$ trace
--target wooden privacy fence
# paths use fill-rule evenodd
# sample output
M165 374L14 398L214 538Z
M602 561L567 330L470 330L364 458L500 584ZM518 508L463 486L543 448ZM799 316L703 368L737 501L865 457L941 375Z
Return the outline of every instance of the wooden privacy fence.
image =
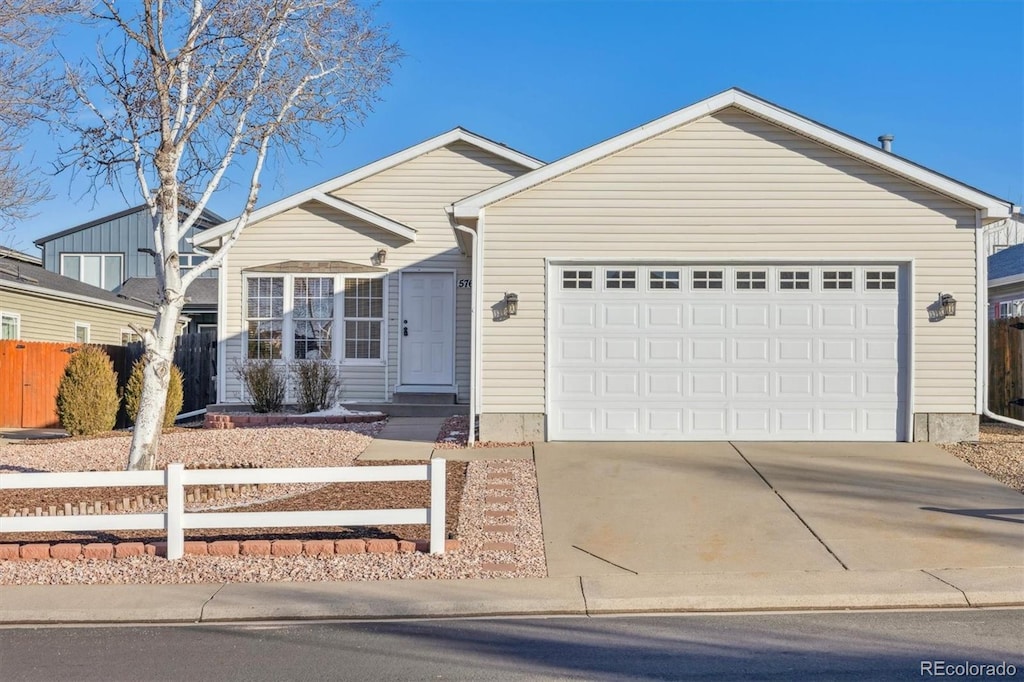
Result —
M0 340L0 428L54 428L60 426L56 410L56 395L61 378L69 359L83 344L11 340ZM176 342L174 361L183 374L183 414L199 410L216 401L215 386L216 339L213 333L195 333L179 336ZM119 389L123 390L135 361L143 355L143 343L137 342L125 346L99 345L111 359L118 378ZM118 427L124 428L130 424L122 406L117 422Z
M1024 407L1013 403L1017 400L1024 399L1024 342L1024 330L1017 329L1014 325L1024 323L1024 317L995 319L989 322L989 407L993 413L1017 419L1024 419Z
M445 548L446 500L446 460L437 458L424 465L409 465L303 468L233 469L185 469L181 463L168 464L166 471L36 473L0 474L0 490L85 487L165 486L168 510L158 513L1 517L0 533L64 531L165 530L168 560L183 557L185 529L284 528L301 527L427 524L430 528L430 553L441 554ZM351 510L251 512L185 512L185 486L193 485L420 481L430 481L430 506L426 508Z

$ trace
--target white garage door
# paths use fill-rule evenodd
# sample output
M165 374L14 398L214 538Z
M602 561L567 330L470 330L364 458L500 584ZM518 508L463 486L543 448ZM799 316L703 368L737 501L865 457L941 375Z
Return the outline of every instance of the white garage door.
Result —
M906 437L905 354L901 303L905 287L900 266L828 265L574 265L552 266L550 282L549 437L553 440L901 440Z

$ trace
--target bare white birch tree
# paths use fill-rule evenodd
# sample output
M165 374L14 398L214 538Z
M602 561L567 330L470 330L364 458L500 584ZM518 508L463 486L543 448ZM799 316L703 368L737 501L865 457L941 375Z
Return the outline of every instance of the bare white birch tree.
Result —
M47 196L45 184L35 170L18 161L28 130L33 123L44 119L55 109L67 103L60 88L54 88L49 68L54 56L50 40L58 26L57 21L68 17L81 9L80 0L1 0L0 5L0 229L10 227L14 221L28 217L34 204Z
M247 224L258 198L261 175L270 153L291 153L299 159L307 149L320 147L323 139L361 121L387 81L399 52L366 8L351 0L100 0L94 18L110 31L100 38L96 57L81 69L68 71L68 83L90 115L67 123L77 132L75 145L65 150L65 161L102 183L132 183L149 207L156 247L153 255L159 288L158 313L152 328L142 332L147 360L143 388L127 468L154 468L176 332L189 285L207 270L218 267ZM244 170L248 191L232 230L212 257L184 274L179 271L178 246L231 170Z

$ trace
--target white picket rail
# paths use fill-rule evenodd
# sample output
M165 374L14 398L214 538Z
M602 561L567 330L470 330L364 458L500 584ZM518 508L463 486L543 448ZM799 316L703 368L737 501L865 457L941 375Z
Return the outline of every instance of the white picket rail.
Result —
M432 459L427 465L413 465L307 468L229 469L185 469L184 464L172 463L163 471L42 473L0 473L0 490L51 488L112 487L162 487L166 488L167 508L165 513L110 514L49 516L0 517L0 533L54 531L133 530L165 530L167 540L167 559L177 559L183 557L185 529L250 528L426 524L430 526L430 553L444 553L446 502L446 459ZM416 481L430 481L430 506L426 508L265 512L185 512L185 486L198 485Z

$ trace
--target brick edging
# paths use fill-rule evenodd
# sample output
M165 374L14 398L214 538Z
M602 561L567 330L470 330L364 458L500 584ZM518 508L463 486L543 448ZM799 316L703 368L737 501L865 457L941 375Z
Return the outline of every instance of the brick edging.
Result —
M266 426L347 424L352 423L370 423L383 420L387 416L381 413L371 414L330 415L315 416L279 414L275 415L257 414L240 414L207 412L204 419L204 428L215 429L231 429L239 427Z
M255 540L186 541L184 545L185 554L204 556L309 556L318 557L338 555L429 552L429 540L362 539L340 539L336 540ZM119 543L84 543L63 542L53 543L0 544L0 560L44 560L117 559L147 555L166 556L166 543L123 542ZM445 540L445 552L460 550L460 540Z

